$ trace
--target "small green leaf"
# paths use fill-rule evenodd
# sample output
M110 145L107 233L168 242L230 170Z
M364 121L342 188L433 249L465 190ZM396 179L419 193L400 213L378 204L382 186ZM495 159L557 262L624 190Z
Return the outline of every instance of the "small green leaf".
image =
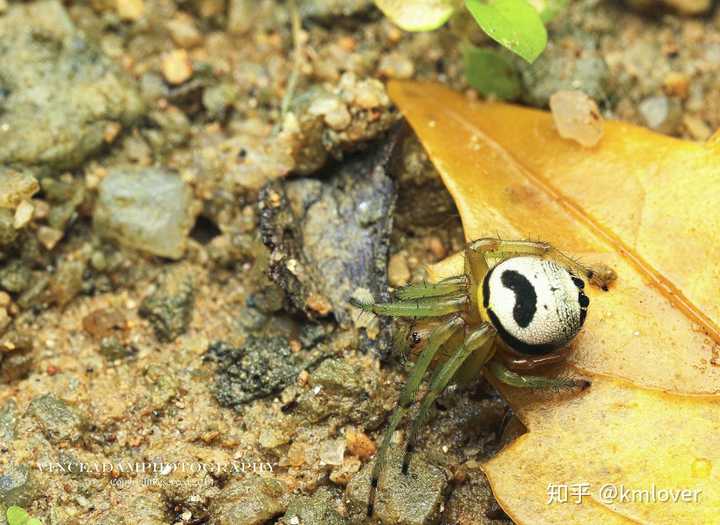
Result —
M466 6L480 27L493 39L531 63L541 54L547 43L547 33L542 20L537 10L526 0L490 0L487 4L477 0L466 0Z
M9 525L28 525L29 515L24 509L18 506L12 506L7 509L6 516Z
M442 26L461 5L462 0L375 0L376 6L393 22L401 28L407 31L430 31Z
M31 518L27 523L27 525L43 525L41 521L37 518Z
M466 77L470 85L483 95L493 95L504 100L511 100L517 98L523 89L518 75L512 63L498 51L491 49L473 47L468 45L463 47L463 57Z

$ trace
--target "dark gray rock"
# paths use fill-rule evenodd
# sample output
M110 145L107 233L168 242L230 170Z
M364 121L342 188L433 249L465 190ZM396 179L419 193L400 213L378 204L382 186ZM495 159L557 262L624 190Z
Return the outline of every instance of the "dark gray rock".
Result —
M241 348L235 348L223 342L215 342L210 345L206 358L217 363L214 391L215 396L221 405L238 408L242 405L255 399L265 397L276 393L295 380L302 366L299 358L291 351L288 340L283 337L261 337L249 336Z
M194 306L194 281L191 274L185 266L176 266L167 270L160 276L156 290L144 299L140 306L139 311L140 316L149 320L158 339L163 342L169 342L186 332L188 326L191 320Z
M261 229L264 242L272 250L270 275L286 292L292 307L313 318L325 316L331 312L342 326L353 326L353 312L348 300L361 287L380 299L387 297L387 279L386 272L389 234L391 230L395 196L394 185L389 175L399 139L396 133L391 138L366 152L350 157L342 164L329 170L324 178L299 178L266 186L261 195ZM384 354L390 346L389 322L379 318L379 333L370 338L362 327L362 348L373 348Z

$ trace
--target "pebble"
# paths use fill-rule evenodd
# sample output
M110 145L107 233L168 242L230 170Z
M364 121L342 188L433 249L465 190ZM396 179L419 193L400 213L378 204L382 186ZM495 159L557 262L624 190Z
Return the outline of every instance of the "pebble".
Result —
M15 211L14 219L14 223L13 225L15 229L21 229L29 223L33 216L34 210L34 206L29 200L25 200L20 203Z
M0 307L0 335L3 334L10 324L12 320L7 311L5 307Z
M431 236L426 239L426 245L428 250L432 253L435 258L439 260L445 258L447 254L447 249L442 241L439 237L435 236Z
M119 333L125 332L128 328L127 320L122 311L114 308L99 308L86 315L82 320L82 326L84 330L96 340Z
M341 439L337 439L335 440L329 440L322 443L320 447L320 459L322 463L329 465L342 465L346 446L345 440Z
M688 97L690 89L690 80L686 75L678 72L671 72L663 79L663 90L668 96L672 96L684 99Z
M711 136L712 132L711 128L700 118L696 116L686 114L683 117L683 125L692 138L699 141L705 141Z
M341 102L339 98L332 96L328 96L315 99L308 109L308 113L314 115L322 116L325 122L332 128L339 131L345 129L350 125L352 118L346 106Z
M271 478L263 478L256 476L248 476L247 479L234 479L227 483L218 494L214 496L209 507L209 513L212 518L212 523L216 525L260 525L266 523L275 522L274 518L284 513L290 491L284 482Z
M680 120L681 110L677 101L669 99L665 95L645 98L638 106L640 112L647 126L654 130L665 133L672 133Z
M550 96L550 106L554 122L561 137L573 140L586 147L595 146L603 136L603 121L596 103L582 91L559 91Z
M22 202L28 199L41 188L35 177L29 174L10 170L0 170L0 207L10 209L14 209Z
M162 66L162 73L167 82L174 85L182 84L191 77L193 72L191 58L185 49L177 49L168 53L163 57Z
M34 218L38 220L44 219L48 217L50 210L50 205L46 201L38 199L33 199L32 203L34 207Z
M401 252L390 257L388 265L388 281L391 286L396 287L401 287L407 285L410 279L411 275L410 269L408 265L407 257Z
M174 18L167 22L167 27L170 33L172 40L179 46L183 48L190 48L200 45L203 41L202 35L196 26L194 20L190 15L180 12Z
M193 225L197 210L193 202L192 190L175 172L157 168L119 168L112 169L99 185L99 194L93 219L95 230L101 237L115 240L123 244L152 254L175 259L181 258L184 254L188 234Z
M143 17L144 11L144 0L117 0L116 5L116 9L118 14L121 19L129 21L136 21Z
M118 135L122 130L122 125L118 122L111 122L106 125L103 133L103 137L104 141L108 144L112 143Z
M263 448L272 449L288 443L290 441L290 437L286 431L285 433L282 429L276 428L270 428L268 429L263 429L258 438L258 442Z
M317 294L311 293L308 297L306 303L307 307L311 310L318 313L321 316L325 316L329 314L332 310L332 306L328 300L324 297Z
M364 433L360 431L352 430L353 429L346 431L346 442L348 450L351 454L361 459L369 459L376 452L376 446L373 440Z
M402 79L407 79L412 77L415 72L414 63L406 56L399 53L390 53L383 56L379 65L378 70L381 75L389 78Z
M46 249L52 250L62 238L64 234L63 231L58 230L54 228L46 226L39 226L37 233L37 238Z

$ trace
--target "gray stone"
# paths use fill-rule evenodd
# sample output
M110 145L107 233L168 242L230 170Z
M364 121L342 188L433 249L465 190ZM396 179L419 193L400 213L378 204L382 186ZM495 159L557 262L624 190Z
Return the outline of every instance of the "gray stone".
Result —
M375 515L383 525L428 525L437 523L441 515L447 481L447 477L442 470L426 462L415 454L411 460L408 476L401 473L401 452L394 448L388 455L388 464L382 476L375 502ZM365 465L362 471L351 480L346 489L346 496L353 523L363 523L367 512L370 474L373 464Z
M550 43L545 50L533 64L528 64L520 59L516 59L524 89L522 97L525 102L537 107L547 107L551 96L558 91L569 90L580 90L598 103L605 101L607 97L607 86L610 73L604 58L597 50L592 36L579 32L571 36L581 49L578 55L576 48L568 48L558 43ZM559 38L552 39L559 42Z
M0 164L63 168L75 167L104 143L104 134L108 126L117 123L129 125L143 113L143 104L132 80L99 50L92 46L74 26L62 4L57 0L12 4L5 15L0 17L0 92L6 96L0 97Z
M29 266L21 261L16 259L8 263L0 269L0 288L12 293L20 293L27 289L32 283L32 272Z
M369 10L373 5L372 0L302 0L298 3L302 17L312 18L320 20L330 20L340 17L350 17Z
M167 516L165 510L166 504L159 493L132 494L132 492L123 494L118 503L96 517L94 515L92 521L93 525L164 525L168 523Z
M99 236L115 240L121 244L156 255L176 259L181 258L184 253L188 234L193 226L198 210L194 203L191 188L176 174L159 168L147 168L141 169L128 167L113 170L104 178L100 185L98 202L95 210L94 223L95 230Z
M278 523L282 525L302 524L325 525L344 525L348 522L338 511L341 498L341 493L337 490L326 487L321 487L311 496L299 496L292 499L289 504L286 513Z
M12 441L15 437L15 429L17 422L17 416L18 418L16 402L11 398L4 404L0 410L0 442L5 443Z
M10 245L17 239L18 231L14 227L14 216L13 212L7 209L0 209L0 248Z
M32 502L35 497L35 485L33 481L31 469L24 465L9 464L3 467L2 471L0 471L0 504L7 506L17 505L23 507L27 506Z
M317 369L310 374L309 380L311 388L302 394L298 400L297 413L311 423L316 423L331 416L343 421L351 421L371 426L378 414L382 412L381 400L370 397L370 393L376 389L378 377L370 374L368 370L361 368L342 359L325 359Z
M50 394L46 394L33 399L28 408L28 413L39 425L46 438L52 443L58 443L64 441L69 441L73 442L80 439L84 427L84 423L81 417L63 401Z
M504 514L495 499L489 484L483 473L478 469L469 472L462 485L454 489L447 503L444 518L448 523L471 523L479 525L508 525L512 523Z
M214 498L210 507L211 522L215 525L262 525L283 513L287 505L287 488L281 481L270 478L255 478L246 479L232 482L225 487L218 496Z

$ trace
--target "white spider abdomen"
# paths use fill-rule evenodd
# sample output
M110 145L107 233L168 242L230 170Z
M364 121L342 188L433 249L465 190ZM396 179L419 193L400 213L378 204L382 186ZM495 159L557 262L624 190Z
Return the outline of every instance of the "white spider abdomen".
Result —
M584 321L589 300L583 291L584 282L555 262L532 256L520 256L505 260L493 267L487 275L483 284L483 302L491 321L506 344L517 351L528 354L544 354L564 346L578 333Z

